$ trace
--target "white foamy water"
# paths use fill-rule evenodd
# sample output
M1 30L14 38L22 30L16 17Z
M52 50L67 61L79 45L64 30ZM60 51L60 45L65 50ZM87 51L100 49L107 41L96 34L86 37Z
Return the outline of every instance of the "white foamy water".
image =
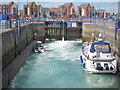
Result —
M81 47L81 43L78 41L55 41L55 42L43 44L45 45L47 49L46 52L42 53L35 53L30 56L26 62L26 63L21 69L14 79L13 79L11 84L10 87L15 88L117 88L118 86L118 76L115 74L89 74L83 70L82 65L79 60L80 53Z

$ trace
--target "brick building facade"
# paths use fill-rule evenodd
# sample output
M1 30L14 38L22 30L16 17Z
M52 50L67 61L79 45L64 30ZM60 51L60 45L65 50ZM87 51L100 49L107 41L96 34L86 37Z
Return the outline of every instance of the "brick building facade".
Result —
M18 13L18 8L17 4L13 3L15 2L10 2L7 4L0 4L0 13L3 14L12 14L17 15Z
M23 8L24 16L35 17L40 17L42 13L42 8L40 4L37 5L35 2L29 2L28 5L24 5Z
M62 15L61 16L61 17L66 18L72 18L76 17L76 12L75 14L76 10L76 9L73 3L65 3L64 5L60 5L59 7Z
M77 17L82 18L80 17L89 18L91 17L91 8L90 4L81 4L81 5L77 7Z

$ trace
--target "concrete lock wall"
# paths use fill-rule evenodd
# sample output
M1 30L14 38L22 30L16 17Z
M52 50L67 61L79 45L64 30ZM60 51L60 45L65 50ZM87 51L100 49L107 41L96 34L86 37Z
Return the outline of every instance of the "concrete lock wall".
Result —
M22 50L26 48L24 47L27 47L33 39L33 30L32 25L29 25L29 29L30 28L28 31L28 27L24 26L20 28L22 29L19 31L18 32L17 28L13 28L10 30L6 32L3 32L2 35L2 47L3 45L2 50L2 58L3 56L2 63L2 67L3 69L17 56L22 52L20 51L24 51Z
M3 88L7 87L11 81L13 77L14 77L21 67L23 64L24 66L25 61L27 58L32 52L33 46L35 45L36 41L33 41L34 36L34 32L37 32L37 40L45 41L44 40L44 24L36 23L32 23L34 24L31 24L24 26L21 27L19 31L18 28L12 28L11 30L5 31L2 32L2 84Z
M118 51L118 55L119 57L117 57L118 61L119 65L118 63L118 68L120 72L120 29L117 31L117 43Z
M45 32L46 30L45 35L46 33L46 38L60 40L62 40L63 35L64 37L64 39L67 40L71 40L80 39L81 38L82 30L82 22L69 22L70 24L71 25L67 26L67 22L60 22L56 21L58 22L54 21L55 22L52 21L48 21L46 22L45 23L46 27L45 28ZM72 26L72 23L75 23L75 26ZM55 23L55 26L54 24Z
M34 34L36 31L37 35L37 40L41 40L43 43L45 40L45 24L43 23L34 23L32 27L33 27L34 31Z
M83 31L83 38L85 36L90 37L92 33L95 33L95 37L97 38L100 32L103 36L104 37L104 41L105 40L109 42L110 42L110 43L112 47L112 49L117 51L117 54L119 57L117 58L119 71L120 71L120 59L119 59L120 55L120 35L119 37L120 33L120 31L118 28L116 31L115 27L109 25L104 23L83 23L82 27Z
M59 27L47 27L46 25L45 32L46 32L45 35L46 33L45 38L53 39L60 40L61 40L62 36L61 35L61 28Z
M13 29L7 30L2 32L2 84L3 88L7 87L11 81L12 79L17 73L21 67L23 64L24 66L25 61L27 58L32 52L33 47L36 43L38 41L36 40L41 40L43 42L46 40L44 39L48 37L46 36L50 36L51 40L52 38L57 39L62 39L62 33L63 25L59 27L45 27L47 26L43 23L33 23L26 25L19 27L21 28L16 27L12 28ZM82 23L80 23L79 27L67 28L63 27L65 28L64 33L65 41L66 39L68 40L79 39L81 36L82 30L82 26L81 28ZM32 41L35 39L36 41ZM47 34L49 35L46 35Z
M65 40L71 40L80 39L81 37L82 31L82 27L68 27L67 29L66 27L65 34Z

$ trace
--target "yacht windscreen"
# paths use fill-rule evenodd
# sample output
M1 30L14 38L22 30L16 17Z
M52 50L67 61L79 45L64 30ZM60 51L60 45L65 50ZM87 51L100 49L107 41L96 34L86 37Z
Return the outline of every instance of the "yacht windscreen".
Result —
M99 50L97 51L102 52L104 53L105 52L110 52L109 47L110 46L106 45L98 44L99 45L94 45L95 51Z
M107 53L111 53L110 45L108 44L93 44L91 47L90 53L91 51L93 53L97 51L98 52Z

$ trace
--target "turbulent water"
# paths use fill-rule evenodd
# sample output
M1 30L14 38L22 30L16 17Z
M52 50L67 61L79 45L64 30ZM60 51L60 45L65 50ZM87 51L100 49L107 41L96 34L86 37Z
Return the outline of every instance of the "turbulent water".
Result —
M26 63L21 69L14 79L13 78L12 82L9 87L12 88L117 88L118 86L118 75L116 74L89 74L83 70L82 65L79 60L80 53L81 47L81 43L78 41L55 41L55 42L43 44L46 46L47 50L43 53L35 53L31 55L28 59Z

